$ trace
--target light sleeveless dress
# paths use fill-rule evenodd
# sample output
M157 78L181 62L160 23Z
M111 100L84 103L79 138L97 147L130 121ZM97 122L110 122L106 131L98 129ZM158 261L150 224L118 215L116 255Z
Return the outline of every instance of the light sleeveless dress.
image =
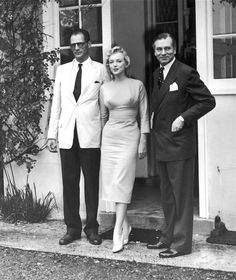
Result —
M102 121L105 125L102 132L101 156L100 175L100 180L103 200L124 203L130 203L131 199L135 176L136 163L138 151L138 146L140 137L140 133L149 133L149 121L146 90L142 82L135 79L128 78L122 81L112 81L102 85L100 93L100 99L101 115ZM137 121L139 115L139 125Z

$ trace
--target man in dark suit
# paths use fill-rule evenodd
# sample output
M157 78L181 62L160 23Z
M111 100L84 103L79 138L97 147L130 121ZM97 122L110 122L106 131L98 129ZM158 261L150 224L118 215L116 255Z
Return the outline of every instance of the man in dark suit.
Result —
M168 33L161 33L154 39L153 44L154 53L157 59L160 63L160 67L154 71L154 83L151 101L151 125L155 134L157 158L157 165L161 183L161 197L165 220L165 227L162 226L161 235L156 244L147 244L148 249L166 249L158 254L163 258L168 258L191 253L192 249L193 213L194 168L196 148L196 128L197 120L215 107L215 100L206 86L200 79L198 72L194 69L182 63L175 58L176 50L176 42L172 35Z

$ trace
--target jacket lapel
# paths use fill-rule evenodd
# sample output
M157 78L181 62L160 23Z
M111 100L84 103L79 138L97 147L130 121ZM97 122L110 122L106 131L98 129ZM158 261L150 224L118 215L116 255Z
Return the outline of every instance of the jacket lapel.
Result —
M77 73L78 72L73 69L77 66L77 64L75 60L74 60L67 66L69 66L68 70L70 77L69 75L68 84L69 98L71 99L73 103L76 103L76 101L73 93L74 89L75 82Z
M154 107L153 107L156 114L158 113L168 97L169 90L169 86L175 81L176 77L176 72L178 64L177 60L175 60L175 61L171 67L165 79L161 88L160 90L158 87L157 87L155 95L156 95Z

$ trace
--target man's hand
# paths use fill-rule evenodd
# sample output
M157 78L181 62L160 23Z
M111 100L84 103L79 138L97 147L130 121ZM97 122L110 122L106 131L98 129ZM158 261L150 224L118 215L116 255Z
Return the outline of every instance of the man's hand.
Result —
M48 139L47 145L50 152L57 152L57 143L56 139Z
M174 120L171 127L171 132L176 132L182 129L184 125L184 120L182 116L180 116Z

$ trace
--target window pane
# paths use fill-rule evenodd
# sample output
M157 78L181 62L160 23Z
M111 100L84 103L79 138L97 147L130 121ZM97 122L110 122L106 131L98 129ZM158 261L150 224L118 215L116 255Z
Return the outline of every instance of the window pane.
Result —
M102 43L102 19L101 8L99 7L95 8L91 8L87 9L86 8L82 8L82 24L83 28L89 31L92 43Z
M90 50L90 54L91 58L99 62L103 63L102 47L91 47ZM74 56L71 50L69 49L62 49L64 50L60 50L61 64L63 64L72 61L74 58Z
M214 77L215 79L226 78L236 78L236 38L228 38L226 39L214 39L213 42L214 62Z
M59 0L59 7L65 7L74 6L78 5L78 0Z
M61 64L62 64L72 61L74 58L74 56L71 50L69 49L63 49L65 50L60 50L60 52Z
M178 11L177 2L179 1L173 0L168 0L170 1L162 0L158 0L160 1L156 1L156 21L158 22L173 21L178 19Z
M90 48L90 55L92 59L97 61L103 63L103 58L102 47L94 47Z
M72 31L73 26L78 25L79 25L79 11L78 9L74 9L72 10L64 10L59 12L59 16L60 34L60 46L69 46L70 44L70 38Z
M173 34L174 37L177 38L178 38L178 23L170 23L166 24L156 24L155 33L156 34L162 33L163 32L167 32Z
M66 7L75 6L79 5L79 0L59 0L59 7ZM101 4L101 0L81 0L81 5L88 5Z
M232 33L236 32L236 7L234 7L233 3L229 3L224 0L213 0L213 6L212 4L213 10L213 33L214 35L219 34Z
M84 5L99 4L101 3L101 0L81 0L81 4Z

